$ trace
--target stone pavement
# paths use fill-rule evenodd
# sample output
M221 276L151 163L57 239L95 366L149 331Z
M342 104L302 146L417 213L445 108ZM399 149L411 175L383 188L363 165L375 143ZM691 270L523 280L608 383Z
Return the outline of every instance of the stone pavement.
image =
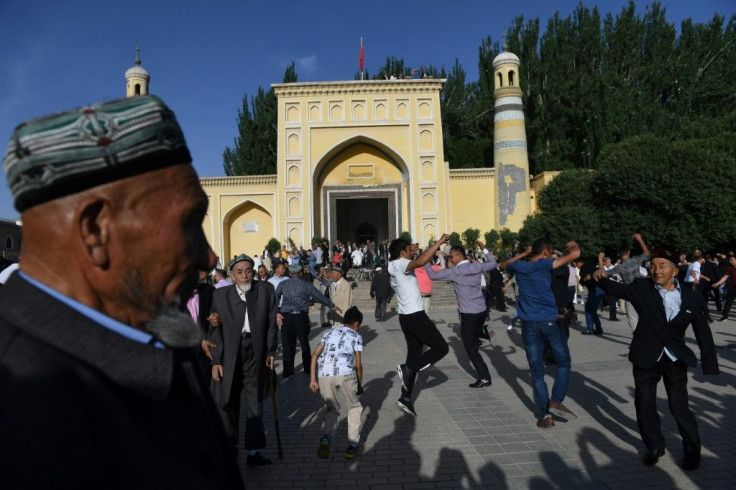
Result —
M736 428L725 423L727 414L736 409L736 320L712 323L722 374L705 378L698 368L690 371L690 404L698 420L703 446L701 469L686 473L677 466L682 456L681 441L660 383L659 405L668 451L656 466L646 467L639 462L643 451L635 420L631 368L627 358L631 333L625 320L611 323L603 313L604 336L583 336L580 324L572 327L569 340L573 371L566 405L579 415L577 419L558 420L552 429L537 429L530 375L518 326L508 334L505 328L514 310L512 305L507 313L491 312L492 343L485 342L481 349L494 377L491 388L470 390L467 385L474 380L460 340L457 313L452 310L434 310L430 315L451 346L450 353L438 364L422 373L415 389L416 419L404 414L394 405L401 391L394 366L405 358L405 343L394 311L386 322L374 323L372 311L364 311L365 319L361 333L365 340L362 451L356 460L343 459L347 443L345 412L341 413L333 443L333 455L326 461L316 456L324 413L321 396L310 393L307 376L300 372L280 385L277 400L284 459L278 460L271 402L265 404L268 447L263 453L275 462L269 467L246 467L244 452L239 457L247 488L358 488L365 489L482 488L609 488L613 489L660 488L736 488ZM312 346L316 345L323 330L315 326L311 333ZM688 339L699 356L694 338ZM320 319L312 313L313 326ZM553 378L547 377L550 390Z

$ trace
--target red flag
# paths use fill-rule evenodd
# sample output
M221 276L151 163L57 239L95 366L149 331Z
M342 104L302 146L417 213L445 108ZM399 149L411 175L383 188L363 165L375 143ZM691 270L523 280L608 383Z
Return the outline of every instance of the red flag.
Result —
M361 44L359 60L359 68L361 72L363 72L364 66L364 47L362 43L362 38L361 40Z

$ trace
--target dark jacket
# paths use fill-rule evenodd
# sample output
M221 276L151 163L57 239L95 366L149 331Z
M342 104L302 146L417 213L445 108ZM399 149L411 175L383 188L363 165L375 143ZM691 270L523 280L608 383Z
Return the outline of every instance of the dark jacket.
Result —
M393 290L390 284L390 276L387 272L383 271L381 273L377 273L374 277L371 283L370 293L371 297L380 297L378 298L388 297L390 298L393 294Z
M212 381L213 393L218 394L216 400L221 408L226 408L230 400L242 330L245 321L246 305L239 297L235 284L218 289L214 292L211 313L219 313L222 325L211 329L209 339L217 346L211 350L213 357L212 364L223 365L224 375L221 381ZM253 281L251 290L246 294L247 310L256 360L256 367L258 376L259 402L264 399L267 391L266 387L267 369L265 361L267 356L275 356L277 345L276 306L274 289L272 283L261 281Z
M637 327L634 332L628 359L636 366L645 369L653 368L666 346L679 360L694 368L698 363L695 355L685 342L685 332L691 324L701 353L701 366L704 374L718 374L719 370L716 353L711 331L703 312L704 308L702 295L686 287L681 287L681 310L671 321L667 321L663 300L651 279L640 278L628 285L609 280L598 281L598 287L615 297L624 299L631 302L639 315Z
M190 351L186 349L160 349L128 339L107 329L42 291L15 274L0 292L0 486L3 490L39 488L171 489L244 488L232 449L228 443L216 408L199 373Z

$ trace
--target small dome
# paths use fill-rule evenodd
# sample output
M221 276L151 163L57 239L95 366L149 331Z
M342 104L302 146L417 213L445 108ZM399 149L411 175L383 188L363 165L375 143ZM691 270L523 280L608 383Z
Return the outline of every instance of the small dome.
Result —
M125 75L126 79L135 77L144 79L149 80L150 76L148 72L142 66L136 65L126 70Z
M498 65L512 63L519 65L520 61L517 55L507 51L503 51L498 55L494 58L493 63L495 69Z

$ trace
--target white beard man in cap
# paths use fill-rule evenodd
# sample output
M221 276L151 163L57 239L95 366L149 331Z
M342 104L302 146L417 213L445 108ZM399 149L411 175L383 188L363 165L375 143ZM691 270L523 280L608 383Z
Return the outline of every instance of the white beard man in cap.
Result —
M15 129L2 165L23 223L23 256L20 267L0 293L0 431L4 448L0 476L0 489L56 488L179 488L244 488L240 474L191 349L201 343L199 328L183 310L182 298L196 286L199 271L210 271L217 261L201 229L208 202L193 168L183 135L172 111L156 96L139 96L72 110L26 122Z
M277 346L276 305L274 288L268 281L254 281L254 261L242 253L229 263L233 285L218 289L214 293L210 319L211 331L208 339L214 344L212 348L212 388L219 406L228 436L234 446L238 446L241 391L245 393L246 405L245 448L248 452L246 463L252 466L272 464L258 451L266 446L262 404L266 394L267 369L272 368Z

